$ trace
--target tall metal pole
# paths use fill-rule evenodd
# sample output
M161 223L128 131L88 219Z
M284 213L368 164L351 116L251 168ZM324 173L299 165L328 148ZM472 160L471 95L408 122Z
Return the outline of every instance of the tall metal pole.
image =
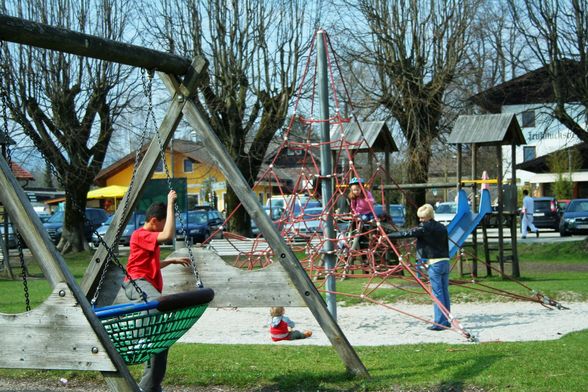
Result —
M321 30L317 32L318 78L318 90L320 106L321 134L321 146L320 150L321 160L321 180L322 202L324 207L328 206L332 196L332 166L330 146L329 100L327 59L326 50L326 32ZM324 263L327 272L326 283L327 292L326 297L327 309L336 321L337 316L336 305L336 280L334 274L335 263L334 246L335 233L332 214L328 213L324 217L323 235L325 240L323 245Z

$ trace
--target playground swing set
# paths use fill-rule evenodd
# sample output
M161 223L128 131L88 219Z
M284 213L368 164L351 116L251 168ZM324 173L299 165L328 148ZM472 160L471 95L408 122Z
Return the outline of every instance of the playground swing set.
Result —
M190 291L182 284L172 289L177 292L152 301L133 304L112 305L120 293L120 272L107 266L114 253L107 244L113 244L138 201L138 197L161 157L165 161L165 150L183 115L193 127L201 133L206 147L218 161L221 170L239 196L243 205L254 219L277 256L279 270L275 276L282 279L276 283L284 285L284 278L290 280L299 298L310 309L344 363L348 373L360 376L368 376L367 370L327 309L324 302L295 255L279 235L257 201L256 197L192 99L207 65L204 59L196 58L191 62L185 58L53 27L0 14L0 40L7 41L117 62L157 71L173 98L165 116L141 161L136 167L135 186L126 193L80 284L75 281L64 260L49 239L27 198L4 159L0 159L0 185L3 190L0 199L53 289L48 299L37 308L25 313L13 315L0 314L2 356L0 368L68 369L101 371L111 390L136 392L138 388L126 365L143 362L152 355L167 348L195 323L215 296L213 290L201 288ZM204 266L206 255L200 255L196 262L188 247L194 268ZM102 296L91 304L87 298L104 288ZM261 280L265 283L269 271L263 271ZM183 81L176 75L184 75Z

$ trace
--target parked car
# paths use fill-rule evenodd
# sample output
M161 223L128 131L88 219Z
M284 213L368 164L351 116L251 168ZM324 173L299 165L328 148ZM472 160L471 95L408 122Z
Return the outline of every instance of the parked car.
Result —
M46 212L37 212L37 214L42 223L46 223L48 221L51 216L52 215Z
M14 233L14 229L12 223L8 222L8 239L7 246L10 250L17 247L17 243L16 238ZM5 240L4 222L0 222L0 235L2 238L2 240ZM21 245L25 247L25 245L21 240Z
M285 213L285 209L281 207L274 207L270 208L268 207L264 207L264 212L269 216L277 230L280 231L282 224L282 218ZM251 223L251 232L254 237L258 236L260 233L259 229L256 224L252 218Z
M92 231L91 239L91 243L94 247L98 247L100 245L100 241L98 235L99 235L103 238L106 233L107 232L112 221L114 217L114 215L110 215L107 220L100 225L93 233Z
M119 239L119 244L125 246L130 246L130 239L133 232L137 229L143 226L145 222L145 213L141 213L133 212L126 225Z
M392 223L398 227L400 227L399 228L404 226L406 221L406 215L405 208L403 205L399 204L389 204L389 213L392 219Z
M84 233L86 240L91 241L92 232L108 219L109 215L105 210L97 208L87 208L85 212L84 229ZM43 224L52 241L57 244L61 238L64 223L65 211L57 211L49 218L47 222Z
M119 244L127 247L130 243L130 238L133 232L138 228L142 226L145 222L145 213L138 213L134 212L129 219L126 226L122 231L121 235L119 239ZM113 220L114 216L110 216L107 221L106 221L99 227L96 230L92 235L92 244L97 247L99 245L98 234L100 234L103 238L109 228L109 227Z
M453 202L444 202L439 204L436 210L434 219L439 222L447 226L452 221L455 216L457 212L457 203Z
M560 210L563 213L565 211L571 200L572 199L559 199L558 202L558 206Z
M221 228L224 221L221 214L218 210L199 210L195 211L189 211L180 214L180 219L176 219L176 240L183 240L188 239L193 243L201 243L208 238L218 229ZM222 230L216 235L222 238L223 235ZM182 224L183 223L185 232L181 232Z
M297 216L304 212L308 209L315 208L322 208L322 206L321 202L315 199L310 199L300 203L296 203L294 204L293 213L292 211L293 216Z
M304 210L304 214L296 217L296 222L293 223L286 228L288 232L287 235L296 240L302 239L303 240L307 240L312 235L316 233L323 233L323 221L322 217L323 211L323 207L315 207L313 208L308 208Z
M498 205L493 205L491 213L489 213L485 216L486 228L499 228L499 216ZM513 213L507 211L503 211L503 215L502 226L506 228L510 227L513 219L520 215L520 211L518 209Z
M14 234L14 229L11 222L9 220L8 231L8 248L12 249L17 247L17 243ZM46 223L51 216L49 213L35 209L37 215L42 223ZM4 240L4 224L0 222L0 234ZM19 233L18 237L21 243L21 247L28 247Z
M588 198L582 199L572 199L560 219L560 236L568 236L574 234L584 234L588 233Z
M286 210L290 210L293 216L297 216L304 212L308 208L314 208L321 207L321 203L319 200L310 198L305 195L287 195L281 196L273 196L266 201L266 207L280 207Z
M558 206L558 201L553 197L537 197L532 199L534 203L533 224L538 228L543 228L552 229L559 232L561 213L561 211Z

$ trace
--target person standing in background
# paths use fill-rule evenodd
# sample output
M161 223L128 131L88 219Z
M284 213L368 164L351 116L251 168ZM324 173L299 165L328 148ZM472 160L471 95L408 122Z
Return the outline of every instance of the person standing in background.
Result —
M522 239L526 239L527 233L529 229L536 234L537 239L539 236L539 231L533 223L534 205L533 198L529 196L529 192L525 189L523 192L523 207L521 213L522 214L521 221L521 235Z

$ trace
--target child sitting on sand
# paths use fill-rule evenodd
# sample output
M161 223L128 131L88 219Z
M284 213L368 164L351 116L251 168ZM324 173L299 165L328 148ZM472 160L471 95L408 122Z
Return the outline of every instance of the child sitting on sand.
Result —
M272 318L270 325L270 336L273 341L289 340L304 339L312 336L312 332L309 330L302 332L292 329L295 324L292 320L285 316L285 308L280 306L281 307L270 307L270 314Z

